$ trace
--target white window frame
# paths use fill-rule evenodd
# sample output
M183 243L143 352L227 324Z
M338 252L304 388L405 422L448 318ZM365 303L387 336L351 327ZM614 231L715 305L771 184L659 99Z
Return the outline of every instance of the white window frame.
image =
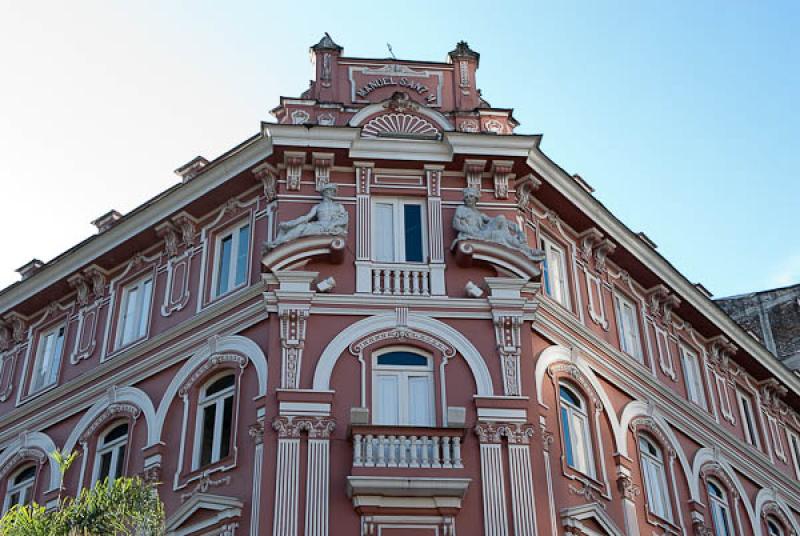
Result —
M233 371L228 370L217 375L205 382L199 393L196 415L192 469L195 470L218 463L222 459L221 454L222 445L225 440L229 441L230 448L229 455L235 449L232 443L236 421L236 392L238 385L238 379ZM201 466L201 460L203 439L203 425L205 409L211 406L216 406L214 426L212 440L212 449L211 458L206 466ZM227 398L232 398L231 407L231 419L230 436L226 438L221 437L224 418L224 403ZM225 376L233 376L233 385L211 395L206 394L207 389Z
M651 514L672 523L672 507L669 495L669 487L667 481L666 467L662 448L647 435L639 435L639 447L643 481L645 489L648 508ZM652 446L657 454L653 454L643 447L643 442Z
M428 232L426 206L426 201L418 198L400 197L374 197L371 203L371 242L372 260L377 263L412 264L428 264L430 257L428 247ZM420 206L422 261L407 261L405 249L405 226L403 205L415 205ZM378 235L375 231L377 227L377 211L376 206L380 204L392 205L393 211L393 260L381 260L377 258L377 247Z
M545 251L546 272L547 282L543 281L545 294L569 310L571 305L569 279L568 274L566 249L556 242L543 234L540 237L541 248ZM552 268L555 264L558 274L558 278L552 278ZM548 286L550 287L550 292L546 291Z
M636 303L618 292L613 292L614 299L615 311L620 348L623 352L629 355L641 363L644 363L641 338L639 326L639 308ZM631 334L632 340L628 340L627 331L623 321L623 311L626 304L632 312L632 325L633 333Z
M567 466L592 478L596 478L596 471L593 446L593 441L588 412L586 398L571 385L560 383L558 391L559 408L562 430L562 440L564 444L564 461ZM571 393L580 403L582 407L577 406L561 397L561 388ZM569 443L572 447L571 454L574 464L569 463L567 439L569 435ZM575 440L582 436L582 441ZM579 424L582 430L576 429Z
M13 505L19 504L23 505L30 504L33 499L33 494L37 473L37 467L28 464L20 468L11 475L7 480L7 487L3 505L3 513L7 512ZM34 469L33 477L24 480L18 484L13 481L23 472L30 468ZM19 493L22 499L11 504L11 499L15 493Z
M795 469L796 478L800 481L800 438L796 433L792 431L787 429L787 433L789 446L791 454Z
M67 334L67 323L60 323L59 325L42 332L39 336L30 380L29 391L31 395L38 393L56 384L59 376L62 358L63 358ZM44 360L48 361L48 376L45 383L38 385L36 381L37 376L44 376L38 372L44 365ZM60 339L60 350L47 345L47 338L55 334L56 340ZM51 348L53 348L53 355L46 356L43 354Z
M786 463L787 459L783 443L781 439L781 424L772 416L767 415L767 418L769 431L775 455L781 460Z
M728 501L728 495L726 489L715 480L710 480L706 485L710 506L710 512L712 519L712 524L715 536L734 536L735 532L735 528L733 524L731 513L731 507ZM709 484L712 484L720 490L722 497L718 497L711 493ZM723 531L723 527L721 527L719 521L721 517L724 522L727 530Z
M736 393L737 402L739 409L744 437L749 444L760 450L762 448L759 433L758 426L752 398L737 388Z
M683 377L688 399L695 404L706 410L708 409L703 380L701 372L699 355L691 349L684 345L680 345L680 357Z
M216 233L212 270L211 293L212 299L220 298L248 285L250 277L253 242L253 227L249 217ZM222 241L229 236L232 238L230 263L228 269L228 288L219 290L218 285L220 277L220 265L222 250ZM246 268L243 283L236 284L236 275L240 241L240 232L243 227L248 227L248 249L246 257Z
M101 463L103 455L110 453L111 457L109 468L108 482L110 483L124 474L125 470L125 456L127 455L130 432L130 424L125 422L116 422L106 428L103 434L98 438L95 456L94 468L92 481L95 485L100 479ZM119 426L128 424L128 429L125 435L106 443L105 438ZM116 470L120 456L122 456L123 474L116 474Z
M147 338L149 333L155 281L154 275L150 274L124 286L122 293L118 315L115 349L119 349L133 344ZM133 314L135 330L131 339L125 341L126 325L129 319L128 312L128 307L131 293L137 289L135 307ZM142 291L148 282L150 283L149 297L146 304Z
M373 353L372 362L372 391L373 425L387 425L425 427L434 427L436 423L433 356L414 347L400 347L386 348ZM409 397L410 387L409 378L425 378L428 388L429 402L427 410L428 424L410 424L410 402ZM398 420L397 424L378 422L378 418L381 413L379 391L378 386L381 377L393 377L397 379L397 400ZM394 352L408 352L423 357L427 360L427 366L395 365L378 364L379 357Z

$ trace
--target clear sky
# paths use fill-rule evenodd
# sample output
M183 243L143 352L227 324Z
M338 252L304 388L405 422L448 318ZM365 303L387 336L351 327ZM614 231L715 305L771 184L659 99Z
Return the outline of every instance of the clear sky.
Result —
M645 231L659 246L659 251L691 280L703 282L717 297L800 282L800 135L800 38L800 2L695 2L469 2L188 2L136 1L24 2L0 0L0 227L4 246L0 251L0 288L19 279L13 270L35 257L47 261L95 231L89 222L113 208L125 213L179 180L171 171L199 154L211 159L255 133L281 95L298 96L312 77L307 50L327 30L351 56L385 57L388 41L400 58L441 60L462 38L482 54L477 83L492 106L514 107L520 133L544 133L542 148L567 171L580 174L597 189L595 195L634 231Z

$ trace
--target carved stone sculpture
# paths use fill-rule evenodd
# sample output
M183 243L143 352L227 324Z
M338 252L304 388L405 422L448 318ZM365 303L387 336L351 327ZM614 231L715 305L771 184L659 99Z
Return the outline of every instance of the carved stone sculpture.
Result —
M266 244L266 250L272 249L287 242L306 236L318 236L322 235L343 236L347 234L349 217L347 212L343 205L333 200L337 188L335 184L329 182L321 191L322 199L320 203L312 208L308 213L292 220L279 223L278 228L278 234L274 240Z
M530 259L536 262L544 261L544 252L539 249L532 249L528 244L524 233L517 224L507 219L502 215L490 217L477 210L478 191L467 187L464 191L464 204L458 207L455 213L453 221L453 228L459 233L455 241L466 240L481 240L496 243L521 252Z

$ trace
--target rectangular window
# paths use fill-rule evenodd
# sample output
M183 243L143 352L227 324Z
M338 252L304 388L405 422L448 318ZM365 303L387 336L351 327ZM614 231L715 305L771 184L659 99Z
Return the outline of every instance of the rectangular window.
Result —
M614 294L616 317L621 350L642 362L643 360L639 334L636 306L627 299L618 294Z
M781 437L781 426L775 418L771 416L768 416L768 425L775 454L778 458L785 462L787 462L786 455Z
M559 303L568 308L570 305L570 299L568 287L566 263L566 257L563 248L543 236L541 239L541 247L545 253L545 259L542 264L543 268L542 281L544 287L545 293Z
M30 384L30 393L34 393L52 385L56 382L58 376L63 349L66 326L63 325L45 332L40 336Z
M760 449L761 447L755 418L755 414L753 410L752 400L744 393L738 390L737 391L737 396L740 413L745 440L750 444Z
M681 355L681 362L683 370L684 380L687 392L687 396L690 401L707 410L707 406L699 364L698 358L696 354L687 348L682 346L680 351Z
M150 317L153 280L151 276L126 286L122 294L119 322L117 328L117 348L123 347L146 336Z
M216 248L216 256L213 286L215 297L223 295L245 284L248 276L248 272L250 241L250 227L249 222L238 226L232 230L221 234L217 239Z
M372 234L373 242L374 260L381 262L426 262L426 247L423 202L418 200L388 199L382 199L374 203L373 208Z

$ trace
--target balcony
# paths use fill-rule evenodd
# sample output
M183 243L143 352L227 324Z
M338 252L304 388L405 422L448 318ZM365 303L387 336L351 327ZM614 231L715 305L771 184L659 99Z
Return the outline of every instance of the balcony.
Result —
M436 428L354 425L351 429L353 445L353 467L402 468L460 469L464 467L461 455L461 447L465 429L453 428Z
M426 265L374 263L371 268L372 276L372 294L403 296L430 296L430 268Z

